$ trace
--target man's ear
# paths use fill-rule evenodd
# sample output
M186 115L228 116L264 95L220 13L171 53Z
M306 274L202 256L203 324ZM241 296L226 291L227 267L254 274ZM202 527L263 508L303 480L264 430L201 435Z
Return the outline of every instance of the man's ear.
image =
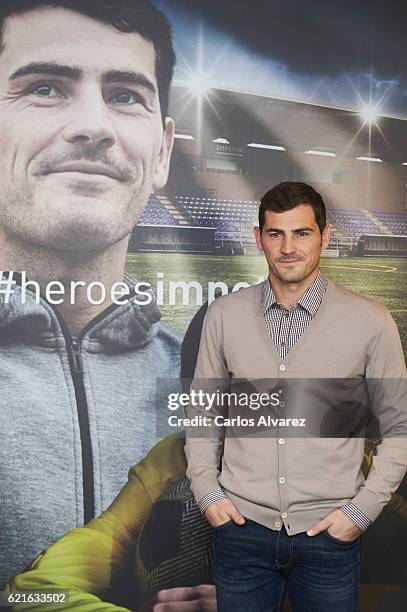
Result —
M175 124L172 118L166 116L162 143L153 179L153 187L156 189L160 189L164 187L167 181L169 172L170 162L174 141Z
M322 233L321 248L321 250L324 250L328 248L329 243L331 235L331 224L327 223Z
M261 239L261 231L259 227L255 225L254 230L254 235L258 249L262 251L264 250L263 247Z

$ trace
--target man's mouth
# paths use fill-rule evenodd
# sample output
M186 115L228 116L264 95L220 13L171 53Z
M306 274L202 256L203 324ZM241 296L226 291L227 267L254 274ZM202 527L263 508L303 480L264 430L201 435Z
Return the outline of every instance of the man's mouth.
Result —
M56 174L79 174L83 175L83 178L91 176L100 177L105 177L116 180L122 181L123 177L122 174L113 168L104 164L91 162L68 162L51 167L43 175Z
M278 263L285 265L294 264L303 261L302 259L291 259L289 260L280 260Z

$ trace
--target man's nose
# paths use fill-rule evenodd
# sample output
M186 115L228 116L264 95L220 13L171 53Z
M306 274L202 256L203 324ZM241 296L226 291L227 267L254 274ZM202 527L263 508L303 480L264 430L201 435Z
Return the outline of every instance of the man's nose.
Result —
M295 252L296 251L296 247L294 239L294 237L290 236L284 236L282 239L281 248L281 252L286 254L290 254Z
M71 143L78 143L90 145L96 147L108 148L117 142L117 135L110 118L109 111L103 98L100 92L86 91L72 104L71 114L64 131L64 136L65 140Z

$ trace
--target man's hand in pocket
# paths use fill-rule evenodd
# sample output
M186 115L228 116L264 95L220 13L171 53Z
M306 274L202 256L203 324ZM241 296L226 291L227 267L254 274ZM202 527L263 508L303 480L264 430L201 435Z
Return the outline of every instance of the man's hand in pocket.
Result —
M233 503L228 499L222 499L211 504L205 511L204 515L212 527L218 527L232 520L238 525L243 525L245 521L244 517L239 513Z

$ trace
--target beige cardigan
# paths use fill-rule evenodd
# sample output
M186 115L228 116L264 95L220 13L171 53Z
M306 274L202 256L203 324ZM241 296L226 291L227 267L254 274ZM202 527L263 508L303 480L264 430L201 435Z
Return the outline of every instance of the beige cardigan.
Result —
M198 437L193 428L187 428L186 454L188 463L187 473L196 501L220 487L244 516L277 530L284 524L290 535L304 531L332 511L352 501L372 522L376 519L400 483L407 469L407 413L406 368L397 328L387 309L382 305L336 285L329 281L325 296L315 317L283 362L279 356L268 333L261 309L262 283L217 299L209 306L204 323L193 386L199 388L204 379L240 380L273 379L276 383L288 379L388 379L389 384L373 397L373 409L380 421L382 440L366 480L361 469L364 445L364 438L287 437L280 428L275 436L258 435L230 436L215 435ZM188 407L185 416L208 415L204 408Z

